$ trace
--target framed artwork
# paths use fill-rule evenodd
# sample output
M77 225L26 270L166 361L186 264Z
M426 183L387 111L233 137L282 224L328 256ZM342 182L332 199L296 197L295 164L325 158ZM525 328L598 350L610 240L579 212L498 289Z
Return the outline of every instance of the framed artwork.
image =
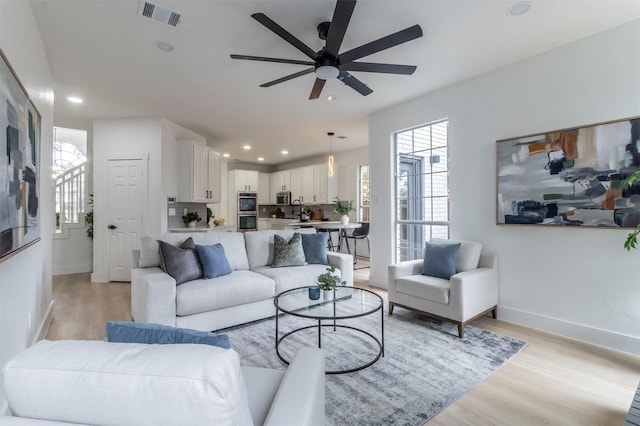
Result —
M640 169L640 116L608 122L497 141L497 224L557 225L587 227L635 227L640 224L640 184L627 185L626 179Z
M40 147L41 117L1 49L0 52L0 220L0 262L40 240L39 178L40 166Z

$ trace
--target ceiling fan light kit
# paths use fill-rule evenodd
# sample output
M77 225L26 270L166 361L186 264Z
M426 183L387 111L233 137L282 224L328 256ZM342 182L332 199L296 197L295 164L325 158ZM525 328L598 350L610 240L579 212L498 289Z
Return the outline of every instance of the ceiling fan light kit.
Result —
M383 73L405 75L411 75L416 70L416 66L392 64L361 62L354 62L362 58L421 37L423 33L419 25L413 26L365 44L343 53L339 52L356 4L356 0L337 0L332 20L328 22L322 22L317 27L318 37L326 42L325 46L320 51L316 52L278 24L262 13L256 13L250 16L307 56L310 60L299 60L232 54L230 58L235 59L303 65L309 68L260 85L262 87L268 87L285 82L298 77L313 73L316 78L310 94L309 99L317 99L320 95L327 80L336 78L365 97L374 91L352 75L350 71Z

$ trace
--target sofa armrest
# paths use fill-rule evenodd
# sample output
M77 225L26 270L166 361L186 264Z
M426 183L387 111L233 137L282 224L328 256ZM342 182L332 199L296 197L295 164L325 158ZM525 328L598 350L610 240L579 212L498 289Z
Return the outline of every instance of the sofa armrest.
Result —
M327 252L328 264L334 266L341 271L341 276L342 280L346 281L346 286L350 286L353 287L353 256L349 254L344 253L332 252Z
M275 397L264 426L296 425L301 426L323 426L325 422L325 357L321 349L307 347L300 349L288 368Z
M499 286L498 273L497 269L484 267L481 267L476 269L456 274L451 277L450 282L450 302L455 311L461 314L460 320L465 321L479 313L498 305L499 297Z
M388 293L388 299L393 302L394 300L396 288L396 280L403 277L420 274L422 271L423 259L415 259L417 260L405 261L388 265L388 281L387 285Z
M134 321L139 322L155 323L172 326L176 326L176 283L174 278L167 274L157 267L150 268L133 268L131 271L131 311Z

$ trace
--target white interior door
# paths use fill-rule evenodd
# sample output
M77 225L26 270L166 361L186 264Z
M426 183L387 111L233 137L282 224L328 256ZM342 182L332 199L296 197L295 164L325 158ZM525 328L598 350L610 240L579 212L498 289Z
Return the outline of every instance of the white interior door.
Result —
M143 200L146 195L146 182L144 178L144 161L139 159L131 160L109 160L108 232L109 272L108 281L130 281L131 259L132 250L139 249L139 241L142 233L143 205Z

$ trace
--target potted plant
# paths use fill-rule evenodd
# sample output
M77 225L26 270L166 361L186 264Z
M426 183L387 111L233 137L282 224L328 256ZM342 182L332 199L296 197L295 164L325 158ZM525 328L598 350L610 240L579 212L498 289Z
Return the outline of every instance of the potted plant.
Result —
M277 208L276 207L272 207L269 209L269 213L272 218L276 218L277 210Z
M194 227L196 226L196 222L199 222L203 219L199 216L198 212L188 212L186 215L182 216L183 222L189 227Z
M332 264L326 268L326 272L318 276L317 279L318 286L322 291L324 300L329 300L333 299L335 290L338 285L342 286L346 285L346 281L341 281L341 278L335 274L336 269Z
M637 237L640 232L640 224L637 229L629 233L626 240L624 244L624 248L628 251L637 248ZM640 171L636 171L628 178L624 182L631 186L636 182L640 182Z
M207 207L207 226L210 222L212 217L213 217L213 213L211 208Z
M342 201L336 196L334 200L335 201L334 212L342 215L341 218L341 223L346 225L349 221L348 213L355 210L351 200L347 201Z
M312 212L310 208L308 206L304 206L301 211L301 220L306 221L304 220L309 220L310 216Z

